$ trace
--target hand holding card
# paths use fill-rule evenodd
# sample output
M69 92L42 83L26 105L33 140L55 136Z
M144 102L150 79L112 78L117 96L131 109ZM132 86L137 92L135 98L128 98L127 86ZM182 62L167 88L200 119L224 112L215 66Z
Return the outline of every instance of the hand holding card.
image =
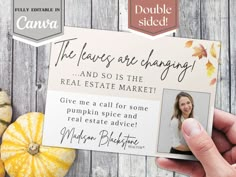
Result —
M190 119L184 122L182 131L187 142L193 152L197 158L201 162L193 162L179 161L161 158L157 159L157 163L159 167L165 168L169 170L173 170L186 175L190 175L194 174L197 176L208 176L206 177L215 176L219 177L223 176L234 177L236 173L236 167L235 163L236 159L236 153L233 152L235 147L235 145L236 139L234 135L235 130L236 120L236 116L216 109L214 112L214 130L212 138L206 133L204 129L200 124L200 123L193 119Z

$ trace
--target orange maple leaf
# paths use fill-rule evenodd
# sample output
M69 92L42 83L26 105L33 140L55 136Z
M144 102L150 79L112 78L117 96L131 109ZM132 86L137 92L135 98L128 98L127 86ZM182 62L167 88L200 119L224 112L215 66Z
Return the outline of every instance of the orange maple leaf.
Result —
M190 48L192 45L193 41L191 39L189 42L188 40L185 44L185 47Z
M212 56L212 57L216 58L216 51L214 45L214 43L212 43L210 50L210 52Z
M213 78L210 83L210 86L214 85L216 82L217 81L216 78Z
M200 44L199 46L201 47L195 47L193 48L195 52L192 56L195 56L199 58L200 60L203 56L206 57L207 57L207 54L206 50L203 46L203 45Z
M211 77L214 72L215 72L215 68L213 64L208 60L208 63L206 64L207 74L208 77Z

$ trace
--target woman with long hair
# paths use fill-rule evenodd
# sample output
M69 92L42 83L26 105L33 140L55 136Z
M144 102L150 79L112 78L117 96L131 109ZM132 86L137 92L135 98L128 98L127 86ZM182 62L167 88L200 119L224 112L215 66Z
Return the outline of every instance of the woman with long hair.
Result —
M171 119L170 128L171 126L171 136L172 146L170 152L170 153L183 154L188 155L192 155L192 153L187 145L181 132L181 130L182 124L185 119L192 118L194 117L194 104L193 99L191 95L185 92L180 92L176 97L175 103L174 106L174 111L172 116Z

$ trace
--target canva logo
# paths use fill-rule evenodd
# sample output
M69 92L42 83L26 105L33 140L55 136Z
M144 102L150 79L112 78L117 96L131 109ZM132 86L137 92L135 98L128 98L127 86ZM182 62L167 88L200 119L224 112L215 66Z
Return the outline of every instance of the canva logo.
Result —
M12 17L13 38L22 42L27 43L36 47L43 45L53 40L53 38L63 35L64 27L64 0L49 0L51 1L41 0L36 1L28 0L13 0L13 19Z
M59 27L58 22L56 21L52 21L48 19L44 20L39 20L35 21L29 20L26 16L22 16L18 18L16 22L16 26L19 30L30 29L58 29Z

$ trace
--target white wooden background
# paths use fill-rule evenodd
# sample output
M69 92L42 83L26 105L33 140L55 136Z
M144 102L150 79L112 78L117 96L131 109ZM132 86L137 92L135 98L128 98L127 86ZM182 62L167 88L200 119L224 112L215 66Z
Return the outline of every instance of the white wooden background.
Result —
M10 33L11 27L11 4L10 0L0 0L0 87L7 91L11 95L14 111L13 120L17 119L18 116L29 111L37 111L44 112L48 75L50 46L49 45L36 48L26 44L13 40ZM180 27L174 36L203 39L219 40L222 41L221 59L218 80L216 100L216 107L229 112L236 114L236 19L236 0L180 0ZM77 153L77 158L67 176L70 177L165 177L183 177L183 175L167 171L157 168L154 162L155 158L139 156L78 150ZM127 31L127 0L65 0L65 25L78 27L102 29L117 31Z

